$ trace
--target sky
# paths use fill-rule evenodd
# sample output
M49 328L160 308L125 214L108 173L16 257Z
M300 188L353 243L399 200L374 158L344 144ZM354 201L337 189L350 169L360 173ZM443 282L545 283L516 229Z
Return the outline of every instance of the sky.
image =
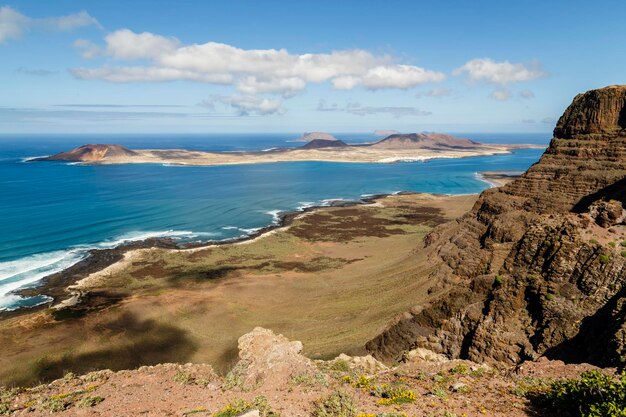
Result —
M122 1L29 0L4 3L0 2L0 133L249 133L323 131L338 132L371 132L375 130L462 132L549 132L575 95L591 89L625 82L626 45L626 2L620 1L385 1L190 1L156 0Z

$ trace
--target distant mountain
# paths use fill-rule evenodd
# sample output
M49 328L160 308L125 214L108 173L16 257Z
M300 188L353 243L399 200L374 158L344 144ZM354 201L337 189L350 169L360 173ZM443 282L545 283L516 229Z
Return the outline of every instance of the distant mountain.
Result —
M87 144L66 152L62 152L48 157L44 157L35 159L41 161L67 161L84 162L99 161L105 158L119 158L136 156L137 152L131 150L123 146L115 144Z
M327 148L346 147L351 146L340 140L334 139L331 140L327 139L313 139L306 144L301 147L303 149L314 149Z
M462 149L469 149L482 146L482 144L470 140L437 133L412 133L410 134L393 134L371 145L372 148L383 149L422 149L439 150Z
M319 139L331 141L333 140L337 140L332 134L324 132L304 132L301 137L293 141L296 142L309 142L313 140Z

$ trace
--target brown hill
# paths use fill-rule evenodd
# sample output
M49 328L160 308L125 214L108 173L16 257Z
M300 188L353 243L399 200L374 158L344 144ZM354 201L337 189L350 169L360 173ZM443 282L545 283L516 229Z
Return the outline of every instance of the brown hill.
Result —
M518 179L503 187L483 192L473 209L457 222L437 228L425 240L425 245L438 264L433 278L442 294L435 302L415 308L409 316L399 320L367 345L368 349L380 358L398 357L406 350L419 345L455 357L506 364L514 364L541 356L606 365L622 364L626 358L626 311L622 307L626 301L626 234L623 205L626 198L626 136L624 132L626 108L626 86L612 86L578 95L559 120L549 147L539 161Z
M350 146L344 142L340 140L332 139L333 140L325 139L313 139L301 147L303 149L314 149L327 148L346 147Z
M441 150L460 149L475 148L482 145L478 143L467 139L459 138L443 134L435 133L412 133L410 134L393 134L371 145L372 148L383 149L420 149Z
M39 158L36 160L61 161L87 162L98 161L107 158L115 158L135 156L138 153L120 145L112 144L88 144L66 152L62 152L48 157Z

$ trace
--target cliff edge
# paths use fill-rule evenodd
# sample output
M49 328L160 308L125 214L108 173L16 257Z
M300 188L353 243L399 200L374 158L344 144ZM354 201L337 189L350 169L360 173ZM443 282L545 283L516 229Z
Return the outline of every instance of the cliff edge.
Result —
M425 245L438 265L434 277L443 294L429 305L416 306L410 316L399 319L366 346L377 358L399 358L404 351L417 347L425 347L452 357L509 365L544 356L572 362L588 362L603 366L623 364L626 359L626 283L626 235L623 204L626 198L626 138L624 118L626 111L626 86L612 86L578 95L559 120L550 145L539 161L518 179L503 187L484 191L472 210L456 222L438 227L425 238Z

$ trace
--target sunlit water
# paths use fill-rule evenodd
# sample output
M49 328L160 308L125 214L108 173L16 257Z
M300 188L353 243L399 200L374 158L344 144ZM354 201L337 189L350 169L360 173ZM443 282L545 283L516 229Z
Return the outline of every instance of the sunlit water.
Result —
M30 157L48 155L88 143L119 143L132 148L180 148L216 151L259 150L302 144L287 141L296 135L260 135L58 136L30 136L0 137L0 309L12 309L46 302L45 296L22 298L10 293L25 286L34 286L42 277L66 268L84 258L89 249L114 247L122 242L165 235L185 242L228 239L248 234L277 220L278 213L315 205L324 205L335 199L356 200L366 195L410 191L450 194L476 193L490 186L477 177L476 172L498 170L524 170L539 159L542 149L523 150L507 155L393 164L304 162L208 167L165 166L160 164L87 166L57 162L23 162ZM549 135L474 135L463 136L485 142L548 143ZM346 142L369 141L376 139L368 135L337 135Z

